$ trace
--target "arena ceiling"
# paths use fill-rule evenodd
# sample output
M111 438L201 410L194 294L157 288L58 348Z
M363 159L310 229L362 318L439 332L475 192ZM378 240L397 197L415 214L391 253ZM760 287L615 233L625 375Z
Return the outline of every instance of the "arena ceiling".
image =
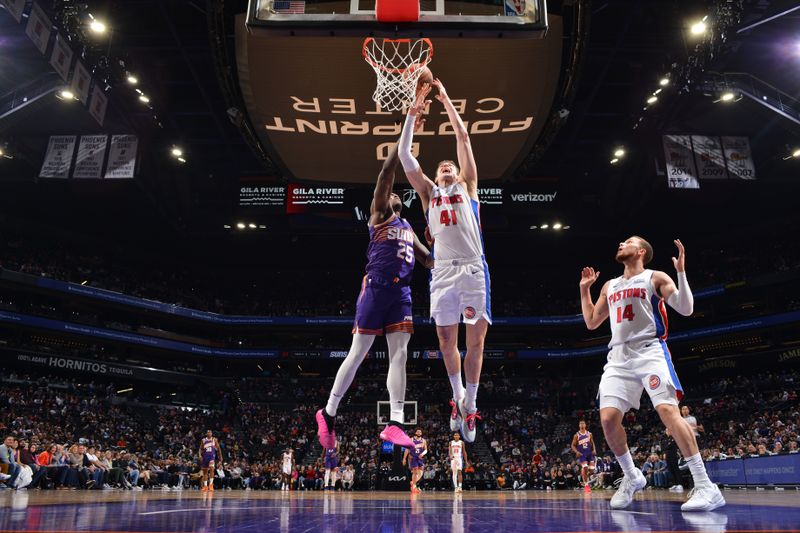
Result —
M109 116L102 132L136 132L146 147L137 182L109 187L102 183L60 184L53 187L35 180L48 135L66 133L97 133L99 127L76 109L68 110L54 98L31 106L11 120L0 120L0 139L15 151L15 159L2 161L0 182L15 206L30 213L32 206L41 206L57 220L68 213L89 218L95 208L105 205L107 217L175 228L188 233L217 232L240 217L237 196L241 177L265 177L282 183L281 168L251 136L241 134L241 118L229 112L240 89L227 80L237 77L225 55L235 56L234 15L246 10L246 1L98 1L89 3L92 12L112 26L111 50L140 80L139 87L150 96L152 109L140 105L132 88L120 84L112 89ZM657 177L654 167L661 132L674 131L750 136L761 172L759 185L774 183L777 198L785 196L785 182L799 171L782 160L788 149L800 143L797 126L747 99L727 108L716 104L700 91L662 97L663 104L643 112L644 101L658 86L658 79L686 57L692 46L686 36L686 25L707 11L714 2L611 0L588 3L587 33L579 69L574 73L575 89L562 104L569 112L546 150L527 159L507 178L518 183L554 183L568 200L559 206L563 217L588 230L597 213L624 227L628 219L651 211L666 188L664 177ZM749 72L797 98L800 91L800 58L796 12L742 34L731 34L726 49L708 64L710 70ZM9 14L1 13L4 61L17 57L15 72L5 69L0 77L0 93L5 97L41 76L46 67L35 66L35 54L18 52L31 49L23 34L8 32ZM747 188L710 188L700 195L679 197L688 207L726 203L751 194ZM759 20L795 4L789 1L745 0L745 22ZM626 146L628 155L623 165L608 165L616 146ZM188 163L179 166L168 153L172 145L182 146ZM554 13L572 9L577 1L549 2ZM287 222L270 225L297 230Z

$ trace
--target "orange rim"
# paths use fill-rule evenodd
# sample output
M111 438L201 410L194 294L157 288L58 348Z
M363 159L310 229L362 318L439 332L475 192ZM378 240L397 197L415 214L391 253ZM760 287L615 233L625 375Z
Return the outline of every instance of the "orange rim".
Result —
M402 74L410 67L402 68L397 68L393 69L387 68L383 65L372 60L372 59L366 50L371 42L375 42L375 38L371 37L367 37L364 41L362 49L362 54L365 60L373 67L392 74ZM425 61L420 65L425 68L432 59L434 52L433 44L429 38L423 38L418 40L425 42L428 46L429 52ZM401 39L383 39L383 43L411 43L412 39L407 38Z

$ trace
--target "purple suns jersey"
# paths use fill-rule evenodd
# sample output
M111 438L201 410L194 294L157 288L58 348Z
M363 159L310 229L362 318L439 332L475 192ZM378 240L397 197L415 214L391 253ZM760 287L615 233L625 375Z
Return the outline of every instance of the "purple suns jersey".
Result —
M368 274L382 278L386 281L400 285L406 285L410 283L415 261L414 250L414 234L410 224L404 219L394 215L385 222L369 227L370 241L367 251L368 264L365 270Z
M578 438L576 448L582 455L587 456L592 455L591 437L591 433L587 431L582 434L579 430L576 434Z
M214 442L214 438L210 438L204 437L202 440L202 447L203 455L216 456L216 447Z

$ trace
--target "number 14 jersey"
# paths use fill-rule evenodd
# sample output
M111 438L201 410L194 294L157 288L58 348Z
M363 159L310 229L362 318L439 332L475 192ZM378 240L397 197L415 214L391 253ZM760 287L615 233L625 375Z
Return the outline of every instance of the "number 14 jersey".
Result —
M649 339L655 339L666 340L668 324L666 310L663 299L657 295L652 282L653 271L648 269L630 279L626 279L622 276L611 280L608 287L607 298L612 335L609 348L620 344Z

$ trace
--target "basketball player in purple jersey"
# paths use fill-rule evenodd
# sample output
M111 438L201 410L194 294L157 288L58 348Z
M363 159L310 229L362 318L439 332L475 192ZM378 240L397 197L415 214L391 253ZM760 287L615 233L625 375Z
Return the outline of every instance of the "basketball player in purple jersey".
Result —
M589 480L590 472L595 470L596 452L594 441L591 432L587 431L586 422L582 419L579 423L579 429L573 437L571 448L576 455L578 463L581 467L581 473L584 484L584 490L590 493Z
M337 440L334 448L327 448L323 450L324 476L323 490L328 490L329 486L333 489L335 482L334 476L332 476L333 471L338 467L338 456L340 444Z
M478 414L476 400L482 367L485 336L492 321L490 301L490 279L485 256L480 217L477 170L467 129L439 79L433 81L438 93L435 98L443 104L454 132L456 142L458 166L452 161L440 161L433 181L424 174L412 151L413 131L430 102L426 98L432 87L426 83L419 93L416 102L409 110L400 140L399 156L409 182L420 197L427 220L431 242L435 242L435 263L430 284L430 316L435 321L438 338L453 394L451 403L450 431L461 431L464 441L472 443L475 439ZM464 374L466 388L461 375L461 357L457 346L459 325L462 320L466 325L466 355L464 359Z
M674 241L679 253L672 260L677 273L677 284L664 272L644 268L653 258L653 247L641 237L633 236L618 245L616 260L624 266L623 275L606 282L603 286L597 301L593 304L590 289L601 274L588 266L583 269L579 286L583 316L588 329L595 330L609 317L612 332L607 360L598 389L600 417L607 443L616 456L624 474L618 490L610 500L611 509L622 509L631 505L635 493L646 486L646 478L635 465L627 445L627 436L621 421L628 410L639 408L642 391L646 390L662 422L677 443L690 469L695 485L687 501L681 507L681 511L711 511L725 505L725 500L717 486L709 480L692 428L681 416L678 405L683 396L683 390L675 370L667 344L667 318L665 302L683 316L691 316L694 301L685 270L685 248L679 239Z
M199 456L201 460L201 491L214 491L214 483L216 460L218 458L222 461L222 453L218 441L213 435L212 431L208 430L205 437L201 441L199 452Z
M396 145L384 163L378 178L370 211L369 227L370 241L367 252L368 262L358 298L351 348L337 373L326 407L316 412L319 440L323 448L333 448L335 444L335 418L339 404L352 382L359 367L373 343L376 335L385 333L389 351L389 368L387 376L387 387L390 399L390 422L380 434L380 439L411 449L414 444L403 429L404 416L403 409L405 399L407 346L413 330L412 305L410 283L416 259L428 268L432 268L432 259L428 250L419 240L408 222L400 217L403 205L400 197L392 192L395 175L399 161Z
M417 428L412 439L414 446L414 451L406 450L403 459L403 463L407 463L412 473L412 478L410 484L412 493L417 493L421 492L417 485L423 474L424 464L423 457L428 453L427 442L423 437L422 428Z

